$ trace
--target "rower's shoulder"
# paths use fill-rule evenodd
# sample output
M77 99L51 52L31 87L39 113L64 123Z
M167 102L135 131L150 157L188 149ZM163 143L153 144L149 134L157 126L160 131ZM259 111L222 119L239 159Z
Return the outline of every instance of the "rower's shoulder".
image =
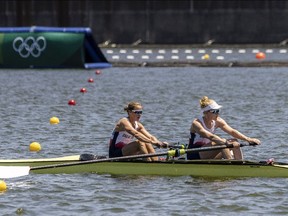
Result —
M219 116L216 120L217 121L215 121L218 126L221 125L227 124L227 123L224 119Z
M118 124L124 123L128 123L129 121L127 117L122 117L124 118L119 119L117 123Z

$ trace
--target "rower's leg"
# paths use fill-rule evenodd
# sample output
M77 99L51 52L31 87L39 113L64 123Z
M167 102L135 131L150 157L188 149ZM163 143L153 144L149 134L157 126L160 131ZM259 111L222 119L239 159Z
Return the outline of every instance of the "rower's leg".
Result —
M222 156L224 159L233 159L233 157L230 151L230 149L226 149L228 148L221 150Z
M155 153L155 151L152 145L147 143L145 143L146 147L146 150L147 148L149 155L151 153ZM151 160L154 161L158 161L159 158L157 157L151 157Z
M213 151L207 151L199 152L200 158L201 159L221 159L223 158L222 153L221 151L217 150Z
M199 154L201 159L224 159L222 158L227 159L233 159L233 157L230 152L230 149L225 149L221 150L207 151L199 152ZM216 146L216 144L208 143L210 144L207 144L203 145L203 147L207 147Z
M133 155L142 154L147 154L149 153L146 147L146 144L142 142L137 141L133 141L135 142L132 142L126 145L122 148L122 152L123 156ZM143 160L150 161L152 160L149 158L143 158Z
M236 147L234 148L233 149L234 159L237 160L242 160L243 159L243 155L242 151L240 147Z

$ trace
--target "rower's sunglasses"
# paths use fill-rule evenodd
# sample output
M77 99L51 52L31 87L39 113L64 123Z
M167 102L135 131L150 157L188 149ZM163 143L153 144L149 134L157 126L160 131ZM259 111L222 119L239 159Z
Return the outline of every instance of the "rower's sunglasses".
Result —
M132 112L136 114L140 115L144 112L141 110L131 110Z
M210 110L208 111L214 114L219 114L220 112L220 110L218 109L213 109L215 110Z

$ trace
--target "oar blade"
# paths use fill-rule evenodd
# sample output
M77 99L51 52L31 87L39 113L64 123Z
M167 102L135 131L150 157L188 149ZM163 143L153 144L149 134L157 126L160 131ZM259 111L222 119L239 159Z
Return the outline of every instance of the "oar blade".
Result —
M30 167L28 166L0 166L0 179L3 179L14 178L29 175Z

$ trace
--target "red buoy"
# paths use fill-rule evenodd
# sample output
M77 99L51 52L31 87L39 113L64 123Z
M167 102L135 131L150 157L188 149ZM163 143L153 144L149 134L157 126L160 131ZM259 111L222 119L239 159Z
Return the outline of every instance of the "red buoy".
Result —
M81 88L80 91L82 93L86 93L87 91L87 89L85 88Z
M89 78L88 81L89 83L93 83L94 81L94 79L93 78Z
M98 75L102 74L101 73L101 71L100 70L96 70L95 74Z
M259 53L256 53L256 58L260 60L263 59L267 58L266 57L265 53L261 52L257 52Z
M73 99L72 99L68 101L68 105L75 106L76 105L76 101Z

